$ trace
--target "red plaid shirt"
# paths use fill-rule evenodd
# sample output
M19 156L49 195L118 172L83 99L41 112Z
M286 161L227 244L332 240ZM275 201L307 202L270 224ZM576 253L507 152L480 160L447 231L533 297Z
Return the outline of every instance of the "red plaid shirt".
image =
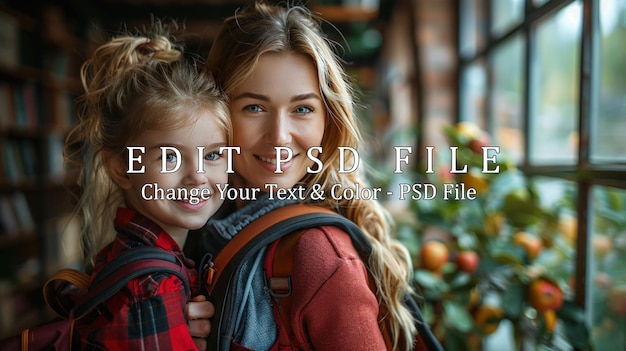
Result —
M183 282L176 276L162 273L145 275L134 279L115 295L100 306L97 311L79 321L77 326L81 337L81 349L86 350L151 350L198 350L189 333L184 310L189 298L186 294ZM137 246L156 246L171 252L180 257L190 271L191 278L192 296L198 293L198 275L193 261L185 257L176 242L154 222L131 209L119 208L114 222L117 233L116 239L99 253L96 258L94 271L92 277L114 258L124 251Z

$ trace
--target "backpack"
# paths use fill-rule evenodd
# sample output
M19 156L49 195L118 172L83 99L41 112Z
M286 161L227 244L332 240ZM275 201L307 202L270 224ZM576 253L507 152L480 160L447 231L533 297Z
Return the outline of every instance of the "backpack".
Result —
M200 268L209 267L201 272L203 286L215 308L212 324L212 331L208 340L208 350L229 350L234 332L234 326L227 322L234 312L234 299L227 298L234 295L236 276L242 263L254 256L263 248L268 246L264 264L273 301L274 314L278 329L278 341L281 350L289 348L292 328L287 317L291 306L291 273L293 265L293 255L287 254L292 252L295 245L305 229L323 226L334 226L342 229L349 235L358 254L363 258L367 258L372 249L371 244L357 225L345 217L331 210L314 205L294 204L272 210L249 224L233 237L208 265L202 264ZM443 349L423 318L417 303L412 296L406 296L405 301L413 316L418 333L415 350L439 351ZM388 330L381 324L381 331L390 349Z
M63 269L54 274L44 285L43 291L46 302L59 316L56 320L31 329L24 329L21 334L0 341L0 349L4 351L28 351L54 350L59 351L79 349L78 340L74 335L74 326L75 322L86 315L99 305L116 294L123 287L133 279L148 273L165 273L177 275L183 282L188 295L190 291L189 279L184 272L184 265L172 254L160 248L143 246L130 249L115 258L94 277L93 282L89 283L90 278L88 274L72 269Z

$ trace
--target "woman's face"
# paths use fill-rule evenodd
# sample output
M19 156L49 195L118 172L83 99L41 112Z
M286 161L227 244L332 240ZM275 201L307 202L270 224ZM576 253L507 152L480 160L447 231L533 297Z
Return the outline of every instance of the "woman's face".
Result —
M320 92L316 68L310 59L303 55L269 53L261 56L251 75L231 95L231 115L233 127L233 144L240 147L240 154L233 156L234 169L244 183L237 186L257 187L266 192L266 184L276 184L280 188L292 188L307 172L307 167L312 167L313 161L307 157L307 149L320 146L324 132L326 120L326 110ZM282 173L275 173L277 168L275 147L286 147L292 150L292 157L290 161L279 165ZM287 152L282 151L282 159L287 158ZM313 152L316 157L319 153Z

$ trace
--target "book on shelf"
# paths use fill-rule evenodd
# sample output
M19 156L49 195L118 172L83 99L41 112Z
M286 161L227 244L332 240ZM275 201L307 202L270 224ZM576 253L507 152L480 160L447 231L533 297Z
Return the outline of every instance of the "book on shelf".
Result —
M62 50L52 50L48 52L44 58L44 66L47 71L51 73L51 78L56 81L62 81L68 78L70 62L69 55L66 51Z
M3 157L4 161L2 173L4 174L7 182L13 184L28 180L32 180L36 178L38 173L38 161L37 154L33 140L29 139L11 138L6 138L1 142L4 152Z
M27 199L23 192L17 191L12 194L12 202L14 209L15 214L21 231L33 231L35 228L35 222L32 215Z
M35 178L38 173L38 160L36 151L35 146L33 140L29 139L20 139L17 141L19 145L19 152L21 157L24 176L30 178Z
M12 127L14 122L15 117L14 116L15 112L14 107L13 86L11 84L4 82L0 82L0 130L6 129Z
M0 52L0 64L12 67L16 66L20 64L20 35L19 20L10 14L0 11L0 46L2 49Z
M4 161L4 172L7 182L11 183L15 183L24 178L24 174L23 169L21 165L21 159L19 155L19 149L15 147L13 140L9 139L3 139Z
M74 109L75 97L72 93L68 92L64 92L58 96L58 104L57 115L59 118L59 123L63 130L68 130L74 126L76 119L74 113L75 113Z
M47 160L48 166L46 172L50 179L54 181L62 181L66 173L63 155L64 138L58 134L51 134L47 136L46 142Z
M10 235L16 235L19 231L19 223L12 203L10 198L6 195L0 195L0 233L4 233Z
M5 194L0 196L0 231L7 234L12 235L22 232L29 232L35 230L35 221L25 195L21 192L17 191L10 194Z
M43 106L48 115L48 120L44 122L48 124L54 129L63 132L68 131L75 123L76 118L74 116L74 104L75 98L74 94L68 91L58 90L50 90L44 93L44 101Z
M22 92L24 100L25 114L24 118L25 120L25 128L35 128L39 125L38 100L36 86L32 83L27 83L22 86Z
M19 86L14 86L14 93L13 91L15 109L14 118L15 118L14 125L20 129L36 128L39 122L37 107L37 101L38 101L36 89L33 83L28 82Z

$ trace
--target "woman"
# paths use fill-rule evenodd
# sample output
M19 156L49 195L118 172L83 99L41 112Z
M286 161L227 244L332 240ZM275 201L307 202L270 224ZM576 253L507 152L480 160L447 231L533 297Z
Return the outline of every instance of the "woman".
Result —
M267 185L286 189L303 186L306 201L311 199L312 189L318 185L328 195L333 185L340 184L344 188L367 187L359 172L339 173L339 147L359 148L361 138L355 119L353 93L345 73L321 30L319 20L303 7L270 5L257 3L226 20L212 47L206 66L229 98L234 144L241 152L233 154L234 175L230 180L231 187L269 189ZM374 248L367 264L360 259L347 234L338 228L323 227L306 230L294 248L294 270L299 281L294 282L291 324L294 330L294 346L307 350L380 350L389 347L395 350L409 350L414 346L415 323L403 300L405 295L412 292L409 284L411 273L409 256L405 248L391 238L387 218L379 204L373 200L338 200L326 195L317 205L335 210L359 225ZM277 332L269 296L265 287L262 252L242 267L239 284L241 293L236 299L240 308L234 317L237 324L233 348L267 350L275 345ZM209 221L203 244L204 251L209 251L231 239L241 227L270 210L293 201L269 199L267 195L253 201L235 200L235 211L222 218ZM385 309L392 344L387 346L378 325L379 306ZM288 162L280 164L281 173L276 173L277 159L275 147L279 147L281 159L291 158ZM368 270L373 278L375 289L368 287ZM186 252L197 260L202 253ZM313 150L311 157L307 157L307 150ZM348 157L347 163L356 162Z

